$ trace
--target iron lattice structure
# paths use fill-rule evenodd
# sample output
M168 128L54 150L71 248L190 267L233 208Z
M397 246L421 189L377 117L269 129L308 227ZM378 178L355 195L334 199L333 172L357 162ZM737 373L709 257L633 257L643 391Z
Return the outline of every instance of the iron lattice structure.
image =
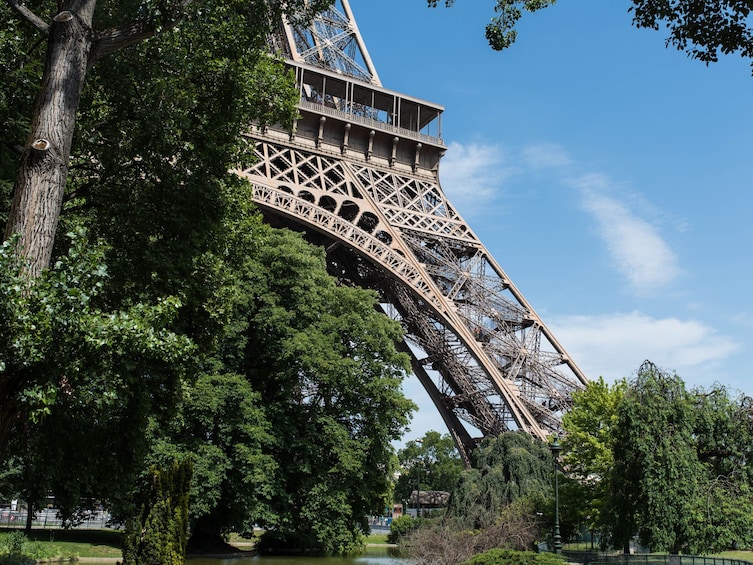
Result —
M248 135L259 160L253 167L237 172L252 181L255 201L271 224L306 231L310 239L326 248L330 271L344 283L375 289L382 295L384 313L400 320L405 330L404 350L411 355L413 370L431 397L467 464L478 437L519 428L541 439L560 431L562 414L570 407L572 392L583 387L588 380L448 200L439 185L439 162L446 149L441 134L441 106L385 89L381 85L346 0L338 0L305 30L285 23L271 43L295 71L300 94L300 117L292 132L279 127L253 128Z

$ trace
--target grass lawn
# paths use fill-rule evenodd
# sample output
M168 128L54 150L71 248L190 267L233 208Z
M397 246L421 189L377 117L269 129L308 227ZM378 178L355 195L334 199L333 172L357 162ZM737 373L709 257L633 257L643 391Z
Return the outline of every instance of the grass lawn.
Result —
M713 557L722 557L728 559L734 559L748 561L753 563L753 551L727 551L717 554L710 555Z
M72 556L102 558L121 558L121 532L109 530L69 530L35 529L26 537L32 542L37 542L51 546L46 553L66 558ZM7 529L0 529L0 541L12 531Z
M367 537L366 542L368 544L386 544L388 535L386 534L372 534Z

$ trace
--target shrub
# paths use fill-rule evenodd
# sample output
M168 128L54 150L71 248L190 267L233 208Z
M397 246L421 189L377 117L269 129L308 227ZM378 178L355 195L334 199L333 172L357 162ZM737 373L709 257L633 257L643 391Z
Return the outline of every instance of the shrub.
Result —
M564 565L564 561L560 556L549 553L538 553L523 551L519 551L508 549L495 548L474 556L470 559L462 563L462 565Z
M27 539L23 532L15 531L4 536L3 542L0 546L0 565L33 565L36 559L28 555L26 549L27 543Z
M388 543L399 544L403 538L426 523L426 519L422 518L412 518L409 516L405 515L393 520L390 525L390 533L387 539Z

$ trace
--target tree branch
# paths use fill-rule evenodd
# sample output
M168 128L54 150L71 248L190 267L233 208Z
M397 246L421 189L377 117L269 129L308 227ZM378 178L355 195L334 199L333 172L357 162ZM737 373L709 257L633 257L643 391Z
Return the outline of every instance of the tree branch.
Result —
M111 28L98 33L95 41L91 59L91 64L95 63L106 56L116 51L150 38L156 35L158 30L156 26L142 22L135 21L124 25ZM181 17L176 17L171 22L160 24L159 29L160 33L171 30L177 26L184 19ZM191 0L183 0L182 7L184 9L193 2Z
M43 34L47 37L49 34L49 25L43 20L35 14L22 3L17 0L6 0L6 3L14 10L29 22Z
M97 34L91 58L91 63L93 64L102 58L118 50L152 37L157 33L156 29L141 22L133 22L125 25L107 29Z

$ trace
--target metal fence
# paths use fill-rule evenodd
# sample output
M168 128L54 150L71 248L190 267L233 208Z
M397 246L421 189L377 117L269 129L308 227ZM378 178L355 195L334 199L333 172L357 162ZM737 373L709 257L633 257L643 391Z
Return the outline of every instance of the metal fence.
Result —
M83 515L73 524L67 524L78 529L101 529L113 527L110 514L103 511L92 511ZM58 517L56 509L46 509L37 512L32 522L32 527L36 529L41 528L48 528L52 529L64 527L63 521ZM27 514L26 510L12 510L2 509L0 512L0 527L7 528L23 528L26 526Z
M571 562L580 563L587 565L753 565L751 562L743 560L703 556L656 554L623 554L617 555L589 552L563 551L563 555Z

